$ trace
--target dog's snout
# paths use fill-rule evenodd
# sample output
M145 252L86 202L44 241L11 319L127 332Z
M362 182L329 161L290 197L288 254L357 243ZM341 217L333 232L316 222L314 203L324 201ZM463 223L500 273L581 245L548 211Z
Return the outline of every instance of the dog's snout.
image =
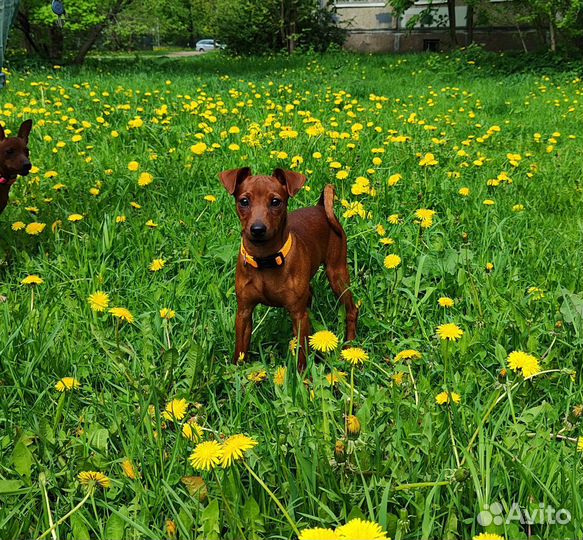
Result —
M24 162L22 168L23 171L26 171L26 173L30 172L31 168L32 170L32 165L30 161L29 162L28 160Z
M252 224L250 229L252 236L256 238L260 238L264 236L267 230L267 228L265 224L259 222L255 222L257 223Z

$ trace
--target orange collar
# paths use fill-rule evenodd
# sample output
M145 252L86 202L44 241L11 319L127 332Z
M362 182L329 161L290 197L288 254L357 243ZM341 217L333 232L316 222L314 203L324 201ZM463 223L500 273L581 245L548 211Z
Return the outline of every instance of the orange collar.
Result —
M241 244L241 248L240 252L243 258L244 265L248 264L254 268L258 269L269 268L276 268L284 265L286 256L290 253L293 242L293 237L290 232L288 238L279 252L269 256L260 258L251 256L244 247L242 240Z

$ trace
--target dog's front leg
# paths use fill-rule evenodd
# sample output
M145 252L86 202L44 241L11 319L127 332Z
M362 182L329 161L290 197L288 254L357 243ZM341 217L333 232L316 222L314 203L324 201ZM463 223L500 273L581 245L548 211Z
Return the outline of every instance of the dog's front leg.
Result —
M248 352L253 324L252 319L253 311L256 305L239 302L236 318L236 344L234 354L233 362L236 363L244 358Z
M294 334L296 338L298 347L300 347L298 357L298 372L302 373L306 368L306 358L308 350L308 337L311 331L310 322L306 304L302 307L289 310L292 318Z

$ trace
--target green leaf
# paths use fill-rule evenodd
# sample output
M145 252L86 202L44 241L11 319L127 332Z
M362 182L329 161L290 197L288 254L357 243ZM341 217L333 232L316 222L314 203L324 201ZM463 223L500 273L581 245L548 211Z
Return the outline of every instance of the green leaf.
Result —
M105 452L107 451L109 436L109 431L105 428L101 427L99 424L95 424L90 428L88 436L89 440L89 444L95 448Z
M109 518L106 524L104 537L108 540L123 540L124 535L125 531L125 523L123 519L117 514L112 514Z
M7 494L18 491L19 489L23 487L23 483L21 480L11 479L13 480L4 479L0 479L0 494Z
M73 540L90 540L90 535L85 523L80 514L80 511L71 515L70 520L73 536Z
M203 537L209 540L220 540L220 514L218 501L215 499L206 507L201 516Z
M20 475L30 478L33 459L32 453L24 443L20 440L15 446L12 457L12 461L15 469Z

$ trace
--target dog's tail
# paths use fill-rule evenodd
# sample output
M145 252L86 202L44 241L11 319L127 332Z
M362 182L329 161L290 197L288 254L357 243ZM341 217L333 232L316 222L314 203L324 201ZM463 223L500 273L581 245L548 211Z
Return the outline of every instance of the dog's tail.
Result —
M334 212L334 207L333 209L335 191L333 185L329 184L325 186L325 187L322 193L318 204L324 207L327 219L331 227L338 236L343 237L345 233L343 229Z

